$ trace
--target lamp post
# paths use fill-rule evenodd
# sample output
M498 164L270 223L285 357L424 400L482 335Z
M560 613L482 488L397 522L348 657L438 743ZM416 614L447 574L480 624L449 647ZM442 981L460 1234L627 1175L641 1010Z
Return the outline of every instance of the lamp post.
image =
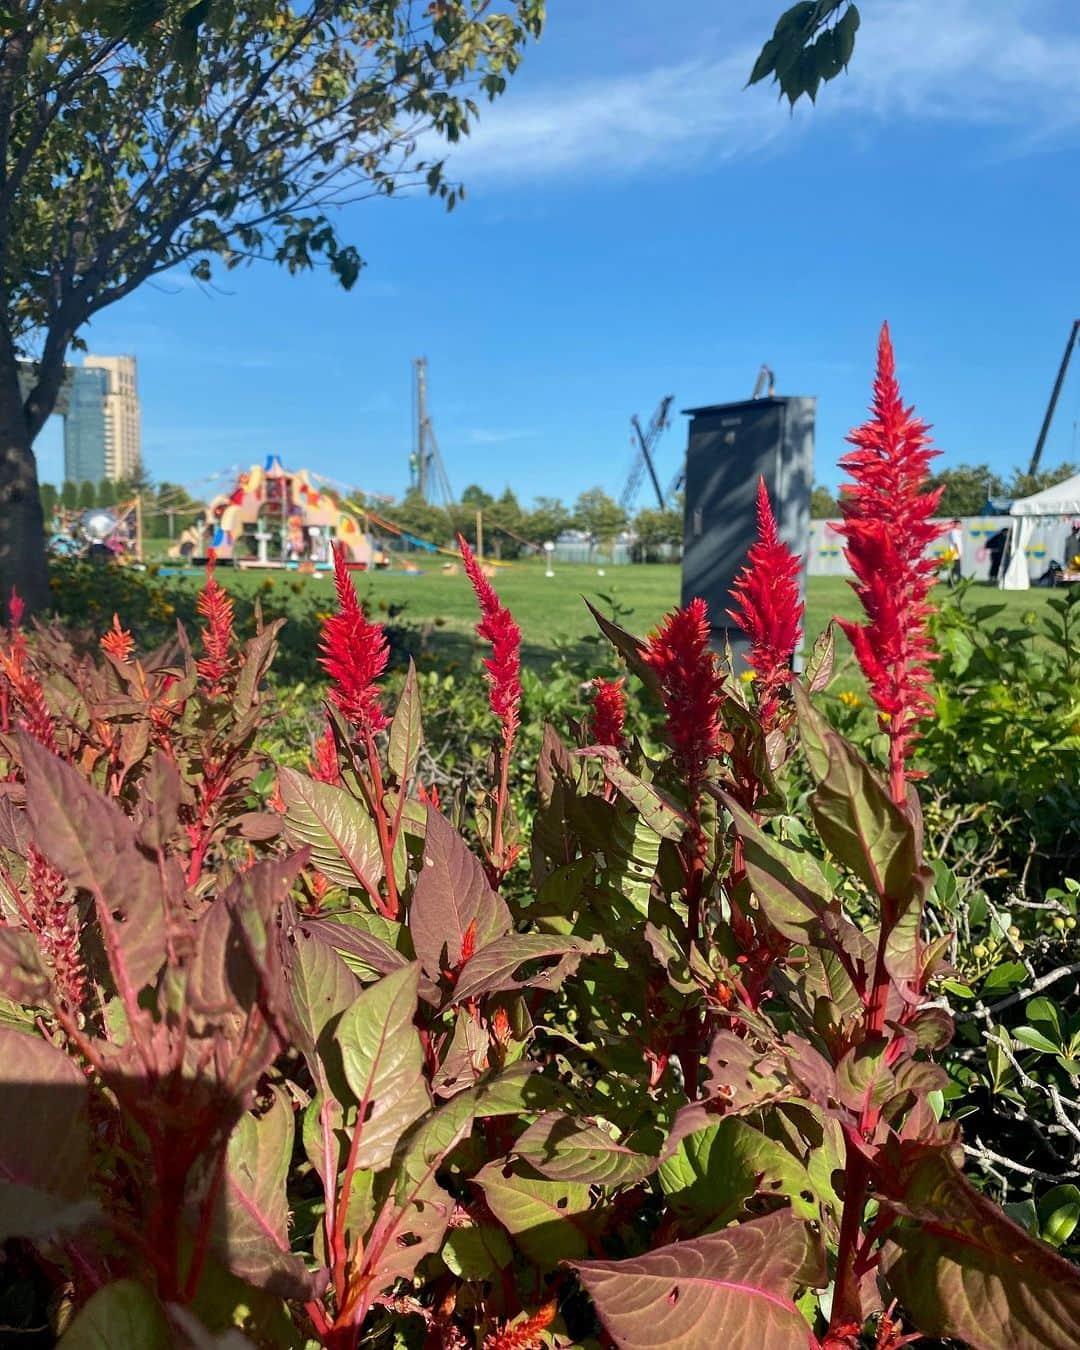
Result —
M545 577L552 577L555 575L552 567L552 561L555 545L553 541L546 541L543 546L546 557L546 566Z

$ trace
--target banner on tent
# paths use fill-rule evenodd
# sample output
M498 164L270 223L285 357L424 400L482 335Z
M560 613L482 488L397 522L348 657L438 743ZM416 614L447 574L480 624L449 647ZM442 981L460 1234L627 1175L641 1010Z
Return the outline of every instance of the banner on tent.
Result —
M963 576L983 580L989 579L991 563L990 539L1000 530L1010 531L1013 521L1008 515L962 518L963 546L961 552L961 571ZM1032 519L1033 530L1025 548L1030 580L1037 581L1052 562L1065 563L1065 550L1071 527L1071 519L1067 517L1037 517ZM813 520L811 526L806 572L811 576L852 576L851 570L844 555L844 540L838 529L840 520ZM944 562L949 545L944 535L927 551Z

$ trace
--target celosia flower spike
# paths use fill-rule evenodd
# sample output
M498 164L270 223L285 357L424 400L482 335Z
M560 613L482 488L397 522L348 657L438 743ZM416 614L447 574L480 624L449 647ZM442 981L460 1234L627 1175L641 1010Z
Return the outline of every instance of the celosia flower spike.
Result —
M386 668L389 652L386 636L380 625L368 621L359 602L347 565L344 545L336 544L334 548L335 582L339 611L323 621L319 661L334 685L329 696L343 714L365 734L373 734L388 725L389 720L380 703L377 682Z
M757 502L758 539L749 550L747 564L740 573L731 592L737 606L727 612L751 639L749 664L758 676L758 704L763 722L770 723L778 707L777 694L791 679L791 660L800 637L803 611L798 578L799 560L779 537L764 478L759 480Z
M594 744L618 747L623 744L626 709L623 678L608 680L596 678L591 682L595 690L589 727L591 739Z
M337 747L332 728L328 721L323 734L315 743L313 760L309 765L310 775L314 780L337 785L341 783L341 778L337 752Z
M20 629L25 610L25 606L14 585L11 590L8 608L9 626L12 630Z
M198 598L197 611L207 622L206 627L200 630L205 656L196 662L197 671L201 680L214 692L231 669L234 615L232 599L215 578L216 556L213 549L208 552L205 585Z
M476 630L478 635L491 643L492 655L484 660L489 688L490 707L503 724L504 743L509 747L518 726L521 695L520 662L521 632L509 610L502 605L497 594L481 570L465 539L459 534L459 544L466 572L479 602L482 616Z
M134 649L135 643L132 634L121 626L118 615L114 613L111 627L100 640L100 647L102 651L111 656L120 664L125 664L129 659Z
M721 681L715 654L709 647L710 625L706 601L696 597L685 607L669 614L651 637L641 656L658 677L671 745L694 794L706 774L708 763L724 749L724 735L719 719Z
M936 562L925 554L942 529L931 521L940 497L940 490L925 491L931 459L939 453L931 448L927 425L902 403L888 324L881 329L871 418L847 437L855 449L840 459L853 481L842 488L841 505L847 557L856 577L852 583L868 618L864 624L839 620L864 672L890 742L891 789L896 801L905 799L905 763L917 734L918 721L932 711L930 662L935 655L928 629L929 594L935 578Z

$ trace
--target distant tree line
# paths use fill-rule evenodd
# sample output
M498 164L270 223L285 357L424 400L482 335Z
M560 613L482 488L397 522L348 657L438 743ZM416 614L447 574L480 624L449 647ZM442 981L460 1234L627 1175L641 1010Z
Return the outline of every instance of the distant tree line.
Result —
M1057 466L1039 471L1033 474L1016 468L1007 479L994 472L985 464L972 465L964 463L940 471L930 477L930 487L943 489L938 510L940 516L976 516L982 514L989 498L1015 499L1029 496L1053 486L1080 472L1080 466L1064 461ZM839 517L840 507L837 499L827 488L817 485L812 489L811 514L816 520Z
M97 483L66 480L58 487L51 483L42 483L40 489L43 512L47 530L60 512L80 512L96 509L114 510L128 504L136 494L141 494L143 505L143 537L166 539L178 534L200 514L206 511L206 504L191 496L184 488L168 482L152 485L144 473L135 478L124 481L103 480Z

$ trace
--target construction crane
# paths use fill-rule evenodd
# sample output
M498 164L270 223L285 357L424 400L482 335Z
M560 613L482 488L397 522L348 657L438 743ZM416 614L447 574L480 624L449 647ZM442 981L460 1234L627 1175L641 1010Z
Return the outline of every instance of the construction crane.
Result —
M427 358L414 358L413 450L410 455L410 485L426 501L432 501L437 494L449 509L455 501L435 435L427 404Z
M1037 472L1046 440L1071 358L1080 330L1080 319L1074 320L1033 454L1028 471L1029 475L1033 475Z
M661 435L668 425L668 414L675 396L669 395L663 398L655 410L647 428L643 431L637 414L632 415L631 424L633 433L632 442L637 450L620 499L620 505L624 511L629 511L637 494L643 472L647 469L655 492L660 510L665 510L665 501L655 469L652 453Z

